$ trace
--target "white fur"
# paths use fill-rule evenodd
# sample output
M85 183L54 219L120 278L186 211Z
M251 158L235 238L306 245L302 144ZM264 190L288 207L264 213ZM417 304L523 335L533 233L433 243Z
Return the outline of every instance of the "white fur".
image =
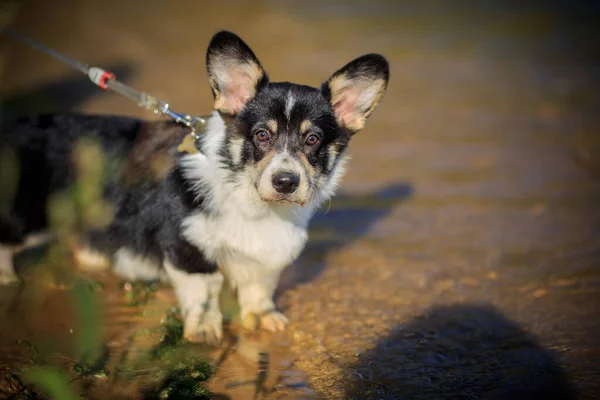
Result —
M24 250L33 248L44 245L49 242L52 238L52 234L49 232L38 232L27 235L24 241L21 245L15 247L15 252L18 253Z
M335 168L334 168L329 176L322 176L318 181L316 185L320 190L313 194L314 198L313 202L319 205L328 200L333 196L338 188L342 178L346 171L348 163L350 160L350 156L346 154L340 154L333 164Z
M89 247L78 247L74 252L74 258L77 265L80 269L90 271L97 271L101 270L106 269L110 266L110 259L103 253L93 248Z
M14 251L13 247L9 246L0 245L0 285L5 285L14 283L19 281L14 271L13 260Z
M167 281L167 276L165 272L156 261L149 259L138 254L126 247L122 247L114 254L113 259L114 269L115 273L125 279L134 281L138 280L149 281L153 281L158 280L163 281Z
M295 101L295 100L290 89L287 94L285 108L285 114L288 120L288 122L291 118L291 112L293 108Z
M13 246L0 245L0 285L12 284L18 282L19 280L14 270L14 256L27 249L40 246L51 240L51 234L46 232L37 232L39 233L34 233L27 236L22 244Z
M203 196L210 213L198 213L185 219L183 223L183 232L187 240L201 249L209 260L216 262L238 292L242 314L267 312L274 308L272 297L280 272L297 257L306 243L308 221L320 203L332 196L339 180L343 174L345 163L343 159L330 177L323 177L315 184L321 188L313 192L304 207L294 203L275 203L262 201L254 183L260 178L252 175L252 170L232 174L225 166L218 151L225 141L225 125L217 112L208 121L206 132L201 143L201 153L185 156L182 162L186 178L196 183L198 194Z
M224 277L218 272L211 274L189 274L174 267L168 259L164 262L165 270L173 286L181 308L184 321L184 337L191 341L199 341L213 343L220 341L222 334L222 315L219 308L219 295Z

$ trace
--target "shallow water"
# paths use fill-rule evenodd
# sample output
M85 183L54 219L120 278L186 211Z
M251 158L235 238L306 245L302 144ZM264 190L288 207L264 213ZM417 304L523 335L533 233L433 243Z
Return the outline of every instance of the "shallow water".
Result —
M239 33L255 51L272 79L317 85L350 59L368 52L381 52L391 61L391 79L387 94L363 131L352 140L352 164L338 197L313 219L310 244L296 264L284 273L277 301L293 322L285 334L252 334L232 326L229 339L235 344L209 385L217 392L238 399L251 399L258 385L273 390L266 398L447 398L462 397L517 398L530 390L552 390L567 397L593 398L600 390L597 306L600 298L600 126L598 6L567 2L550 7L528 2L306 1L240 3L226 0L210 7L201 2L116 2L64 1L60 8L33 2L24 4L15 26L80 60L110 68L127 83L171 102L178 111L206 113L212 102L204 71L204 51L211 34L222 27ZM6 59L0 91L10 106L33 111L69 109L150 117L123 98L99 91L60 64L2 38ZM107 339L124 348L131 332L160 323L160 314L141 318L123 304L123 294L113 277L107 276ZM48 301L42 314L48 323L30 323L24 329L34 338L46 337L48 330L64 341L68 337L60 300ZM171 291L164 287L153 300L161 311L173 303ZM0 350L7 366L16 350L9 346ZM213 361L218 363L226 346L208 353ZM266 360L260 353L269 354L268 373L259 372ZM2 338L10 326L3 322Z
M160 342L160 329L167 314L176 302L171 290L160 286L151 292L146 301L142 295L130 296L131 290L110 273L96 273L82 272L84 276L100 285L103 335L108 356L103 369L108 372L108 377L98 377L91 386L85 389L86 398L94 399L113 398L141 398L141 390L157 383L144 371L155 366L143 360ZM77 361L77 336L80 325L76 320L70 291L43 272L43 266L25 268L21 271L26 283L20 287L5 288L0 299L3 323L0 332L0 366L5 374L18 373L20 366L42 361L47 364L62 366L67 370ZM183 346L183 352L207 359L217 372L207 387L222 399L285 398L316 398L314 390L307 385L307 375L294 367L289 335L281 333L252 332L241 328L236 319L227 324L223 343L218 347L195 345ZM225 294L224 309L229 317L236 314L231 297ZM0 386L0 395L19 393L16 389L12 393L10 384L3 380ZM75 379L76 388L85 387L85 380ZM127 378L127 373L132 373L134 378ZM21 265L29 264L26 259Z

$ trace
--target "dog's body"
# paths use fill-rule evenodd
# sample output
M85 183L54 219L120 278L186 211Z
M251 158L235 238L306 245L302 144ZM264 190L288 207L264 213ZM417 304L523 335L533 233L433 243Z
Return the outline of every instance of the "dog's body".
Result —
M12 256L27 240L27 235L46 228L45 206L49 194L68 185L74 177L70 163L74 140L80 136L94 136L100 139L104 150L117 168L106 181L104 195L116 212L107 229L86 232L85 242L92 248L106 254L118 273L128 279L169 280L174 287L184 316L185 338L215 343L223 333L218 297L224 275L237 290L242 319L251 314L258 316L262 327L272 330L283 329L288 320L275 309L272 297L281 271L299 255L307 240L307 224L317 207L332 196L343 173L346 160L345 149L352 134L360 130L385 91L389 74L387 62L379 55L367 55L353 61L337 72L318 89L287 83L271 83L252 51L236 35L221 31L213 37L207 52L207 68L217 110L210 117L195 154L178 154L174 146L186 133L184 128L164 123L146 123L128 118L63 115L23 119L2 133L8 144L17 149L22 166L21 180L11 214L0 218L0 279L13 279ZM153 156L144 152L148 138L167 133L174 139L161 151L173 155L174 162L158 177L143 172L150 166L142 161Z

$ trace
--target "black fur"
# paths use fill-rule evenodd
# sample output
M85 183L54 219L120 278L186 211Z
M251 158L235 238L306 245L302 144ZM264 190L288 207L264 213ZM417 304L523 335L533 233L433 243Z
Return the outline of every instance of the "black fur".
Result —
M187 242L181 235L181 226L183 219L195 211L202 211L202 199L197 197L191 190L188 182L183 179L179 168L175 168L163 181L155 185L149 184L123 191L119 198L114 199L114 202L121 211L104 234L95 236L91 243L95 247L103 247L111 253L121 247L126 247L143 256L155 259L161 264L164 256L168 256L170 261L180 269L190 273L210 273L215 272L217 268L216 264L207 261L199 249Z
M11 243L19 244L28 233L46 229L48 222L46 212L46 206L49 194L65 188L73 181L72 154L74 141L83 135L100 140L106 153L115 160L125 158L141 122L130 118L113 117L107 118L69 114L57 115L48 114L32 117L23 117L16 120L3 122L0 132L0 147L5 146L16 151L19 162L19 181L10 215L0 216L0 242L6 242L6 232L13 232Z
M156 182L145 180L134 185L124 185L122 171L144 123L133 118L88 116L65 114L20 119L2 126L0 145L16 149L20 163L21 173L14 205L9 214L0 216L0 242L21 244L27 234L47 228L46 204L49 194L66 188L74 182L72 159L73 144L76 139L83 136L98 139L107 156L120 172L114 175L107 174L104 184L104 197L117 211L108 229L101 231L88 232L85 236L94 247L111 253L122 247L127 247L138 254L161 262L165 254L183 271L208 273L216 271L216 265L207 261L199 250L183 239L180 233L180 226L183 219L195 210L202 210L202 199L192 193L188 183L184 180L179 169L175 168L163 179Z

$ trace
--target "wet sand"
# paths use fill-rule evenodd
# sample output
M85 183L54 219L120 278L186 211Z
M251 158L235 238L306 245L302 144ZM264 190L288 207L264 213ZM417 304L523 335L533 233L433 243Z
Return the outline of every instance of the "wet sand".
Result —
M108 2L60 1L61 7L26 2L14 26L77 59L109 68L128 84L171 102L177 111L204 114L211 108L211 95L205 78L204 55L210 35L222 27L237 32L255 51L273 80L288 80L315 86L352 58L371 51L384 54L391 62L391 82L384 100L351 144L352 163L337 198L314 217L309 247L283 276L277 302L292 321L285 334L250 333L231 327L230 341L233 345L209 387L234 399L251 399L258 385L266 387L267 398L557 398L595 398L600 391L599 305L600 283L600 71L600 39L596 29L599 7L568 2L554 8L519 2L391 2L256 2L249 5L226 0L210 7L191 1ZM8 106L27 111L75 110L152 117L116 94L103 93L61 64L2 37L0 47L5 57L0 93ZM118 349L124 349L130 332L158 324L161 315L136 317L123 306L123 294L114 278L107 276L107 338ZM68 322L56 325L26 324L30 339L44 337L47 328L68 341ZM162 310L172 304L172 291L162 287L147 307ZM2 366L17 358L14 348L1 343ZM57 306L46 307L52 321L68 321ZM228 344L208 355L218 362ZM8 324L2 323L0 337L7 338Z

